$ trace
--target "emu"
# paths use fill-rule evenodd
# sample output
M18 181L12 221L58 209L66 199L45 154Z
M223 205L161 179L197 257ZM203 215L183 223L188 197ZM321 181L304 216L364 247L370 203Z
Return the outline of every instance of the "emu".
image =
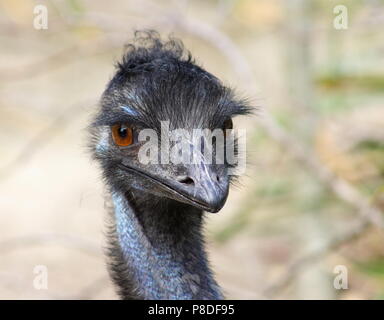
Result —
M118 294L123 299L223 299L222 291L214 279L206 254L203 233L204 212L217 212L222 208L227 198L231 178L227 172L231 165L225 162L221 164L201 162L197 164L144 164L139 161L138 154L143 142L138 140L139 131L148 127L161 135L161 121L169 121L170 129L182 128L189 131L195 128L232 130L232 117L248 114L250 109L246 102L236 97L232 90L223 85L217 78L196 64L180 40L172 38L164 40L155 31L137 32L116 67L116 72L104 91L96 116L90 126L91 138L90 146L93 156L101 166L103 177L111 199L110 222L108 230L108 268ZM190 144L190 152L201 155L204 144L198 146Z

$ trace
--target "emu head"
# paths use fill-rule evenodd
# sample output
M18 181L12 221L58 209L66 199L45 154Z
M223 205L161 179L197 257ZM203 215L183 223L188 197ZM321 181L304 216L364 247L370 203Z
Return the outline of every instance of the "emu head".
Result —
M249 109L244 102L235 98L233 92L222 84L218 79L194 63L189 53L184 50L181 42L175 40L161 41L156 33L138 34L125 53L121 62L117 64L117 72L109 83L102 97L99 111L91 127L92 139L91 145L94 156L102 165L104 176L110 186L125 193L136 190L143 195L153 195L175 200L211 212L216 212L221 209L227 198L230 179L228 172L230 165L224 156L221 161L217 161L218 149L223 151L228 144L225 131L232 128L232 118L236 115L248 113ZM224 140L220 140L216 135L221 132ZM233 140L233 146L236 155L236 140Z

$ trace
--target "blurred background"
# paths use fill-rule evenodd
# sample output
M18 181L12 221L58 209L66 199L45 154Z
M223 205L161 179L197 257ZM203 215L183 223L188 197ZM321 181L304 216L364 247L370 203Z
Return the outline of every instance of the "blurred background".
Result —
M384 237L383 233L384 179L384 1L345 0L341 1L301 0L164 0L160 1L140 0L0 0L0 299L117 299L107 274L102 250L104 243L103 229L105 217L104 192L97 166L91 161L86 149L86 127L104 88L114 71L113 66L136 29L153 28L165 36L171 33L182 39L199 64L247 97L258 107L255 116L236 120L235 126L247 129L248 172L232 190L226 207L218 215L209 215L206 233L212 265L227 297L234 299L384 299ZM36 290L33 285L37 265L47 266L48 274L48 290ZM48 29L36 29L33 24L40 11L33 13L36 5L45 5L48 11ZM342 265L346 268L348 289L338 289L333 285ZM335 8L339 5L345 5L347 17Z

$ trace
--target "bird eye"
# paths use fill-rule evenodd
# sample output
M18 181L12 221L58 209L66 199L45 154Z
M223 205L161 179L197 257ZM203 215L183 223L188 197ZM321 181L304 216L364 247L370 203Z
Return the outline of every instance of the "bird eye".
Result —
M122 147L131 145L133 142L133 129L123 124L117 124L112 126L112 137L115 144Z

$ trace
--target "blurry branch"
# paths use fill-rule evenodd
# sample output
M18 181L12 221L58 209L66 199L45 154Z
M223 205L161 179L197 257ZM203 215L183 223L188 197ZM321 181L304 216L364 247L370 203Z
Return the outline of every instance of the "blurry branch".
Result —
M98 279L94 281L90 284L84 287L77 293L74 296L72 295L67 298L69 299L81 300L90 299L94 297L99 293L104 290L111 281L109 276L107 275L103 275L105 276L102 276Z
M115 40L114 38L103 39L102 40L92 41L84 41L79 45L74 45L70 47L59 50L59 51L23 66L18 67L4 68L0 69L0 81L5 83L15 81L27 79L49 72L51 72L67 64L73 63L82 58L87 58L110 51L116 48L121 48L123 41L122 39Z
M93 241L82 238L77 236L65 234L51 233L44 234L38 234L22 236L11 239L0 241L0 253L4 254L10 251L20 249L24 249L31 246L54 245L58 245L78 250L88 255L96 257L100 257L101 251L99 245Z
M290 135L277 125L275 121L267 114L265 114L263 125L269 135L290 153L297 161L301 163L313 174L317 176L319 180L325 184L336 196L356 209L362 218L369 221L380 228L384 228L384 223L381 211L370 203L358 190L345 180L337 176L317 159L316 155L312 153L294 137Z
M297 258L292 262L288 264L285 271L281 277L272 285L263 290L263 295L267 298L272 297L290 284L299 273L304 268L310 264L315 263L326 255L338 249L345 244L348 244L352 241L358 238L371 224L367 221L360 221L358 225L352 228L341 235L329 240L325 245L310 252L303 253L301 257Z
M12 252L19 249L23 250L35 246L41 246L56 245L76 250L93 257L100 258L102 252L99 244L94 241L73 235L56 233L47 233L43 234L35 234L18 237L1 241L0 244L0 254L4 255L8 252ZM109 281L109 277L105 275L79 290L79 292L73 295L66 295L53 293L49 295L48 299L90 299L106 288ZM18 282L22 283L24 282L20 281Z
M10 176L21 166L25 164L29 159L43 147L49 143L73 118L73 113L78 117L81 112L88 110L87 106L91 106L96 104L96 102L87 102L83 102L66 109L58 115L52 121L45 129L40 132L30 139L14 158L9 163L9 164L1 168L0 169L0 180Z
M315 126L318 118L311 102L314 101L313 94L313 61L310 43L314 36L312 16L313 8L313 2L305 0L294 0L290 1L285 1L283 7L286 13L284 24L284 28L282 32L284 37L284 54L282 55L285 62L286 71L284 76L286 77L285 82L289 89L288 102L291 107L291 111L295 117L300 116L301 121L297 122L295 126L306 134L310 133Z
M19 67L3 68L0 71L0 81L7 82L14 81L31 77L35 76L48 70L51 71L63 64L72 59L74 54L78 54L78 48L75 46L62 50L49 56L27 65Z
M109 276L107 275L103 275L89 284L80 289L78 289L78 292L74 294L53 293L49 293L49 299L60 300L89 300L95 298L95 296L107 288L109 283L111 282Z
M188 33L192 34L198 37L203 39L215 47L226 56L234 70L237 74L241 76L242 80L249 85L254 83L254 79L251 66L247 63L244 57L240 51L230 38L216 29L212 26L199 21L194 20L190 18L188 19L181 17L174 17L173 22L184 29Z
M102 32L102 36L94 40L83 40L77 44L60 50L54 53L23 66L18 67L4 68L0 68L0 82L8 82L27 79L44 73L53 71L63 66L77 61L82 58L87 58L116 49L121 49L125 41L127 41L126 34L120 34L116 37L107 33L114 29L124 30L125 23L117 24L119 20L110 18L109 16L103 13L84 13L82 17L82 22L77 20L70 19L71 17L67 16L65 21L66 25L66 32L70 31L68 27L91 26L95 26ZM125 21L122 17L121 21Z
M377 208L371 205L370 201L363 196L360 192L345 180L337 176L318 160L316 155L312 152L293 135L289 133L280 126L268 111L264 108L260 123L268 135L270 137L277 142L297 161L303 164L308 171L315 176L331 190L342 200L355 208L363 219L367 219L373 224L381 228L384 228L384 223L381 211ZM253 86L255 82L250 65L234 43L223 33L217 29L202 22L185 17L179 15L172 20L178 27L205 40L210 43L226 56L231 63L247 85Z

